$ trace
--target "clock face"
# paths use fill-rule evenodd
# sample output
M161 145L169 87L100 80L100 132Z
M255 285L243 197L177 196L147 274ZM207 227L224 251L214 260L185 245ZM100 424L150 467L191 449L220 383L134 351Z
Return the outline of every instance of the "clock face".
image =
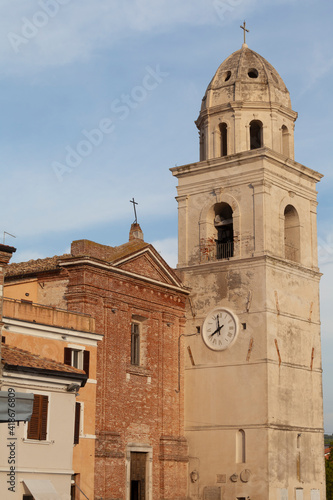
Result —
M217 308L209 313L204 321L202 329L202 336L205 343L209 348L218 351L224 350L231 346L231 344L235 341L238 331L238 322L236 316L229 310L225 308Z

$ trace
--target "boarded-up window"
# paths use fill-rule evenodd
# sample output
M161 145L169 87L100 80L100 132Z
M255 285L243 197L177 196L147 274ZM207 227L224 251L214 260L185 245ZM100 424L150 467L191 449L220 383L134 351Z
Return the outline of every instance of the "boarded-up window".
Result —
M304 496L303 498L303 489L301 488L296 488L296 500L303 500Z
M283 124L281 131L282 129L282 153L287 156L289 157L289 133L288 128L284 125Z
M47 428L48 406L48 396L41 395L35 394L34 397L33 411L31 419L28 424L27 437L28 439L39 440L47 440Z
M246 461L245 440L245 434L244 430L239 430L236 435L236 462L239 463L245 463Z
M291 205L287 205L284 212L284 228L285 250L285 258L296 262L300 262L300 223L298 214L295 208Z

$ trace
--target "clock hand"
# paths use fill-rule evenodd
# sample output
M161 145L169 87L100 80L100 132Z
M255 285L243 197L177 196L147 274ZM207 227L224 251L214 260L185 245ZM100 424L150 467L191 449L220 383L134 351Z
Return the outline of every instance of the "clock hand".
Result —
M222 329L224 325L219 326L210 336L209 334L209 337L213 337L216 333L220 334L220 330Z
M218 330L219 330L218 335L220 335L220 333L221 329L225 326L223 325L221 325Z
M219 328L217 328L213 333L209 335L209 337L213 337L219 330Z

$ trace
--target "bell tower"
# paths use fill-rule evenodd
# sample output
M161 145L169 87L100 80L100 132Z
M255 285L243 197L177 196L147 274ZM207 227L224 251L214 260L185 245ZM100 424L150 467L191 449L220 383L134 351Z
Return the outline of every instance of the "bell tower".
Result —
M179 239L179 272L192 291L187 313L187 335L199 331L198 335L185 337L185 426L190 452L188 497L194 500L317 500L325 498L322 391L319 303L319 274L317 258L316 184L323 177L319 173L294 161L294 124L298 114L292 110L289 93L279 74L267 61L244 43L241 49L232 54L221 64L206 91L197 122L200 139L200 161L170 169L178 181Z

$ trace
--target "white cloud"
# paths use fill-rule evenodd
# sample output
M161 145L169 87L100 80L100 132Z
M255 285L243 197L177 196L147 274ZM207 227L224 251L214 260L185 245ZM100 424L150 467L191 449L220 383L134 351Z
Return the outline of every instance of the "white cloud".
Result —
M64 65L74 61L88 59L96 49L110 47L121 39L138 32L163 31L179 25L211 25L229 22L235 17L239 18L245 11L257 4L257 0L210 0L206 2L199 0L125 0L79 0L38 0L33 3L4 0L0 6L0 30L3 34L3 39L0 45L0 62L3 68L6 63L6 71L13 73L31 71L37 67Z

